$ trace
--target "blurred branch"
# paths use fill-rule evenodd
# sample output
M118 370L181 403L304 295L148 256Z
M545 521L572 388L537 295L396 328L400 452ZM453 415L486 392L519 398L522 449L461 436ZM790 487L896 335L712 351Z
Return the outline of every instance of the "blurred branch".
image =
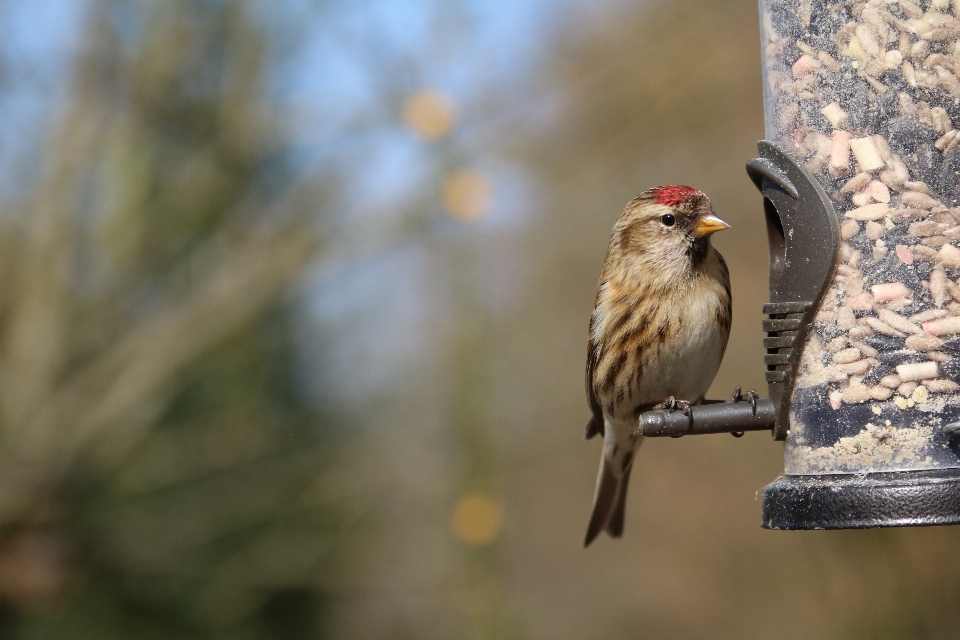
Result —
M129 447L130 432L144 430L144 423L135 428L137 407L146 406L164 392L169 392L175 374L213 345L241 327L283 291L311 258L319 246L312 234L298 225L268 239L251 239L224 252L215 265L208 266L209 274L183 298L126 331L117 342L76 375L64 389L56 393L41 413L23 432L23 449L29 457L42 451L61 451L77 456L96 439L109 459L117 456L109 452L118 441ZM126 437L121 438L110 430L126 431ZM64 429L64 422L76 424L73 430Z

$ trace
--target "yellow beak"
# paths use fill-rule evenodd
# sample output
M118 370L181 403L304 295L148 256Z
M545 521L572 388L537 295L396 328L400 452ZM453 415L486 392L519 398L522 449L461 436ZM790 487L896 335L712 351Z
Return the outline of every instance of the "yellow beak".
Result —
M725 229L730 228L730 225L715 215L713 214L700 218L695 229L699 235L706 236Z

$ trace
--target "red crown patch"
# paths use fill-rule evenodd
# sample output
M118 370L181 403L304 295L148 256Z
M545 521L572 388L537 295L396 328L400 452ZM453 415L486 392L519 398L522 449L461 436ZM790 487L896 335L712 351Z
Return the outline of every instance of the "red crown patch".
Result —
M701 195L700 191L687 186L679 185L667 185L656 188L652 192L653 198L656 203L667 206L676 206L685 202L695 195Z

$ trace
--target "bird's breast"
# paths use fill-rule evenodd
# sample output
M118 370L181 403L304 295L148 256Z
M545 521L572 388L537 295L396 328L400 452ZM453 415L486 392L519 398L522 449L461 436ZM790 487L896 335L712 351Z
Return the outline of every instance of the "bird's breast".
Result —
M702 398L713 380L721 360L729 329L729 298L723 283L712 280L706 280L693 286L661 296L641 296L634 299L623 299L619 312L611 311L615 306L608 307L604 325L607 334L599 336L603 352L598 369L600 387L597 394L607 414L620 419L629 419L637 408L646 408L669 397L695 402Z

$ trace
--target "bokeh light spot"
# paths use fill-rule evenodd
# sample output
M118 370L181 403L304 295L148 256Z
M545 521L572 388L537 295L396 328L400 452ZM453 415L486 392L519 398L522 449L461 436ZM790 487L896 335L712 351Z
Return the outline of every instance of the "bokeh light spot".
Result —
M458 220L467 221L477 220L488 212L492 197L492 190L490 182L484 175L473 171L461 170L451 174L444 182L441 195L443 206L450 215Z
M476 546L485 546L495 541L500 535L503 524L503 511L501 503L488 494L480 492L474 492L462 497L454 509L452 525L456 537L463 543Z
M439 140L450 133L455 123L455 111L452 101L441 91L434 89L425 89L415 93L407 99L403 111L403 119L406 126L411 132L419 137L429 141Z

